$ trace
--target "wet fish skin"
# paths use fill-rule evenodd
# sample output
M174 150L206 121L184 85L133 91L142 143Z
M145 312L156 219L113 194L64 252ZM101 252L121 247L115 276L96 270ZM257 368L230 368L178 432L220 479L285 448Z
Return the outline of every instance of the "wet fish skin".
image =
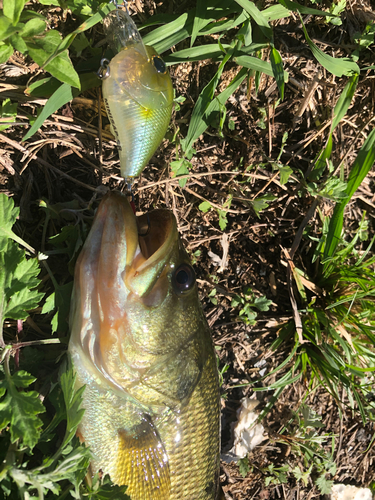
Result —
M125 178L132 178L139 175L153 155L160 144L167 130L171 118L173 97L173 86L166 65L153 48L144 45L140 35L134 23L126 12L116 10L107 17L105 26L108 33L112 47L118 52L110 62L107 70L108 76L104 78L102 88L104 101L114 136L115 135L119 152L121 175Z
M70 353L77 375L77 386L86 385L83 405L86 413L78 431L95 455L91 465L93 474L99 470L109 474L115 484L128 484L128 493L133 500L213 500L217 498L218 486L220 438L219 419L219 391L216 361L209 330L200 305L190 263L179 238L175 219L168 210L157 210L149 213L149 220L144 216L137 221L126 198L116 193L111 193L103 199L76 266L72 305ZM189 287L182 292L185 277Z

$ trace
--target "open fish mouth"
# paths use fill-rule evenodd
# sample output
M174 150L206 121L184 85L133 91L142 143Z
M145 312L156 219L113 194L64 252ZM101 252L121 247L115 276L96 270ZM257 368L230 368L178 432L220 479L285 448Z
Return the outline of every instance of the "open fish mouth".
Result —
M112 288L117 293L113 280L123 281L128 291L132 292L141 297L149 294L164 269L173 248L178 239L178 234L175 220L170 211L161 209L153 211L138 217L134 214L133 209L127 198L119 193L111 192L106 195L99 207L89 236L82 253L82 259L90 262L92 266L97 266L95 271L92 267L91 272L96 272L98 282L102 284L107 283L108 288ZM86 259L87 251L91 254Z

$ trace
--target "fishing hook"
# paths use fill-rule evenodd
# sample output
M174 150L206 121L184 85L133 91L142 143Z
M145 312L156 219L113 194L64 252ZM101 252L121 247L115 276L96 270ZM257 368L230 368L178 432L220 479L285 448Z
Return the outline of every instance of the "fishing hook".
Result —
M110 62L108 59L104 58L100 60L100 67L96 74L100 79L104 79L110 76L110 70L109 66Z
M118 0L111 0L111 4L112 2L115 6L116 10L119 10L119 6L124 6L127 13L130 17L130 13L128 9L128 2L125 0L123 0L123 2L119 4L117 1Z

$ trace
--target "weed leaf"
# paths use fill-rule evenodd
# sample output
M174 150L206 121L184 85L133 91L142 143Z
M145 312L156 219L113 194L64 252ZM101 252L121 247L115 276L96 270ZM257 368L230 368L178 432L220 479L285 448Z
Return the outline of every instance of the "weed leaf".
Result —
M42 111L30 129L24 137L23 140L24 141L30 138L41 127L45 120L60 108L69 102L80 93L78 89L73 89L68 83L64 83L56 90L47 102Z
M20 16L24 7L25 1L26 0L5 0L3 6L3 14L11 20L14 26L19 22Z
M238 461L239 471L242 477L246 477L250 470L250 466L249 461L247 457L244 457Z
M314 15L329 17L333 17L332 14L324 11L307 7L306 7L302 5L297 2L289 0L278 0L280 4L284 6L286 8L292 11L298 12L303 14Z
M344 211L347 204L359 186L370 170L375 160L375 129L373 129L366 139L353 164L348 178L346 192L347 198L336 205L330 222L324 254L324 258L330 257L333 255L340 240L343 223Z
M274 77L278 86L279 91L281 100L285 99L284 98L284 72L282 59L278 51L273 47L270 54L270 59Z
M358 66L355 62L348 58L335 58L327 54L318 48L310 38L304 25L301 17L302 26L306 40L314 56L325 69L336 76L340 77L344 76L350 76L361 73Z
M19 214L19 208L14 208L14 202L12 198L8 198L4 193L0 193L0 250L2 247L1 238L8 238L12 239L29 250L30 252L35 253L34 249L13 232L12 228Z
M35 446L39 439L42 422L37 415L45 411L44 405L40 402L37 391L19 392L16 388L26 388L36 380L36 379L26 372L22 371L17 372L12 376L5 371L5 379L0 381L0 394L5 395L4 399L0 403L0 431L10 424L11 442L15 443L18 439L22 439L23 443L31 449Z
M259 27L266 38L272 41L273 37L273 32L262 12L256 7L255 3L249 0L235 0L254 20Z

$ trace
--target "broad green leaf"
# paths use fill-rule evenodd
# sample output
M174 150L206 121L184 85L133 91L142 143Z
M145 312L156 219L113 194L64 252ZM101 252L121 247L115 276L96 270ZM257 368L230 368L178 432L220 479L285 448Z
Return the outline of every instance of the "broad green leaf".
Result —
M247 456L238 461L239 473L240 471L241 476L245 478L250 470L250 466L249 461Z
M39 0L39 3L43 4L41 5L55 6L60 7L60 2L57 0Z
M279 90L281 100L285 99L284 98L284 72L282 59L278 51L273 46L270 54L270 58L273 74L275 79Z
M16 50L24 54L28 53L28 48L23 38L17 33L9 37L9 41L15 50Z
M79 94L79 89L72 89L71 86L66 83L64 83L57 89L47 102L42 111L32 126L23 139L24 141L31 137L42 125L47 118L53 113L70 101Z
M256 7L255 3L249 0L235 0L254 20L261 30L266 37L268 39L272 41L273 37L273 32L262 12Z
M42 314L46 314L53 311L55 307L55 294L54 292L50 294L46 299L41 312Z
M25 0L4 0L3 3L3 15L10 19L14 26L18 23L25 4Z
M283 185L287 183L290 176L293 172L293 170L288 166L283 166L279 168L280 176L280 184Z
M36 18L43 20L46 22L46 18L41 14L35 11L27 9L28 10L23 10L20 17L20 20L22 23L26 22L31 19Z
M42 67L52 75L61 81L75 87L80 88L80 84L78 75L73 66L69 58L67 50L60 53L49 62L48 63L61 41L60 35L57 31L49 30L42 38L33 38L33 42L27 42L28 51L30 55L38 65Z
M315 483L319 490L322 495L328 495L331 493L332 487L334 483L332 480L327 480L325 476L325 473L322 473L315 481Z
M228 223L227 216L227 212L223 210L219 210L218 208L219 222L219 226L222 231L225 231L226 228Z
M44 412L45 409L39 398L39 394L36 391L20 392L16 388L27 388L36 379L24 371L18 371L12 376L5 371L5 379L0 381L0 391L6 396L0 402L0 430L10 425L11 441L13 443L20 439L27 446L31 449L35 446L39 439L42 422L37 415Z
M0 41L4 40L11 36L15 33L20 30L20 27L14 26L12 25L12 21L6 17L4 16L0 16ZM23 27L22 25L21 28Z
M49 97L61 86L61 82L55 78L51 77L47 77L36 81L26 88L24 92L27 96L38 97Z
M325 69L336 76L340 77L344 76L350 76L361 73L357 64L348 58L335 58L327 54L318 48L310 38L305 27L301 17L302 26L305 36L306 40L314 56Z
M207 201L205 201L201 203L200 202L199 209L200 210L204 213L208 212L212 207L210 203Z
M38 18L31 18L25 25L21 33L20 34L23 38L32 37L41 33L45 31L46 25L46 21L43 20Z
M260 212L265 209L269 207L269 202L271 202L276 199L275 195L267 194L250 201L250 203L257 216L260 217Z
M240 40L245 48L246 48L252 45L252 31L251 20L249 17L248 20L247 18L243 24L243 25L237 33L236 37Z
M125 494L127 486L118 486L112 484L108 475L104 477L101 483L99 482L98 473L93 479L91 486L88 486L89 492L89 500L131 500L129 496Z
M268 311L271 304L272 304L272 300L268 299L264 296L260 297L256 297L254 301L254 306L261 311Z
M0 64L2 64L8 61L9 58L13 55L14 49L12 45L8 44L2 44L2 42L0 42Z

